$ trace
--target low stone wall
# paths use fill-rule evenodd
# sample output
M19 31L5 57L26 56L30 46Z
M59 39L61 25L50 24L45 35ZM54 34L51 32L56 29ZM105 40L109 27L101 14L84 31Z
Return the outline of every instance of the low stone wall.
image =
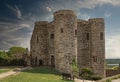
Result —
M108 70L107 68L106 73L106 77L109 77L120 74L120 70Z

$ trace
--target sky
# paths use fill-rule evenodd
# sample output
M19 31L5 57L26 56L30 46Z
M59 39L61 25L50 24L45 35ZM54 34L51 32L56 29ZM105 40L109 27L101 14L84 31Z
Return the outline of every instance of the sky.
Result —
M0 50L8 50L10 47L15 46L19 46L27 48L28 47L29 49L30 44L30 40L34 26L34 22L37 21L49 21L49 22L53 20L53 13L58 10L63 10L67 9L75 11L77 15L78 19L82 19L87 20L90 18L104 18L105 20L105 26L106 50L106 58L120 58L120 53L119 55L120 49L120 0L0 0L0 42Z

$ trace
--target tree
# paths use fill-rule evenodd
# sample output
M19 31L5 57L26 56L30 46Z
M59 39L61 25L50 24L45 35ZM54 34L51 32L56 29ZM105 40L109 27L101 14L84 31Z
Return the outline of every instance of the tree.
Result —
M9 48L9 51L7 52L9 56L15 56L17 54L21 54L26 52L26 49L22 47L12 46L14 47Z
M6 65L15 65L13 66L18 65L16 66L23 65L24 64L23 55L23 53L26 58L25 54L26 56L27 54L26 53L26 49L25 48L13 46L14 47L9 48L9 51L8 52L2 51L0 51L0 64L1 66Z
M5 59L8 57L7 53L4 51L0 51L0 58Z
M4 51L0 51L0 65L6 65L7 63L7 61L8 57L6 52Z

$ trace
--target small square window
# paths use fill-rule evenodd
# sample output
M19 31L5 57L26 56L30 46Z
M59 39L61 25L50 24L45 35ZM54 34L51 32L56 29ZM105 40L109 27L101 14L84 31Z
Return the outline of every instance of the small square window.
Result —
M98 61L97 56L93 56L93 61L96 62Z
M86 39L89 40L89 33L86 33Z
M100 36L100 40L103 40L103 33L101 31Z
M50 39L54 39L54 34L51 34L50 37Z
M75 36L77 36L77 30L75 30Z
M61 33L63 33L63 28L61 28Z
M37 40L36 40L38 44L39 40L39 37L37 35Z

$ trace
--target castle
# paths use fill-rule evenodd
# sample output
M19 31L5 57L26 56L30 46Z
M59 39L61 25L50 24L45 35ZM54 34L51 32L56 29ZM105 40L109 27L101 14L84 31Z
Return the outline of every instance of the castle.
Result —
M42 66L40 65L47 66L51 66L60 71L61 72L67 73L71 73L72 71L71 64L74 59L77 59L78 67L79 67L79 71L83 68L91 68L94 73L103 77L105 77L106 74L105 69L105 28L104 19L102 18L93 18L88 20L88 21L77 19L77 17L74 11L70 10L59 10L54 13L54 19L52 22L42 21L35 22L35 25L31 39L30 46L31 44L31 51L32 61L32 65L37 66Z

